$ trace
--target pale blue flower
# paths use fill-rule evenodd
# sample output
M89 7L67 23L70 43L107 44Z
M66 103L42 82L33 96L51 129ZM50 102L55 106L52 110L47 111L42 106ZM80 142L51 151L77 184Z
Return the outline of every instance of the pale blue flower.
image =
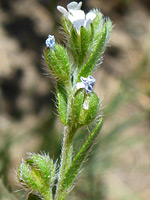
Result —
M45 42L46 46L50 48L54 49L55 41L55 40L54 36L50 35L48 35L48 37Z
M86 78L82 77L80 78L82 82L78 82L76 85L77 89L79 89L84 88L87 93L91 93L93 90L93 89L96 79L95 79L90 75Z
M92 11L91 11L86 14L85 14L83 10L81 10L82 2L79 2L79 3L72 1L74 2L69 3L67 6L68 12L65 8L61 6L57 6L57 9L62 13L65 15L67 15L68 18L76 29L78 33L80 33L80 29L82 26L86 28L87 28L92 21L96 16L96 14Z

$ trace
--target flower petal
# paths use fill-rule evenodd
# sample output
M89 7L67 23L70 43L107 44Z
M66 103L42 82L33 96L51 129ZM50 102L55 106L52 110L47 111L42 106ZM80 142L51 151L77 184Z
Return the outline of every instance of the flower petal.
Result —
M79 34L80 31L81 26L85 25L84 24L84 20L82 19L80 19L75 21L74 20L73 25L76 29Z
M85 19L85 15L84 11L80 10L70 10L72 11L68 14L68 18L74 26L76 28L77 32L79 32L82 25L83 27Z
M91 93L93 91L93 87L95 83L96 80L91 76L90 75L86 78L82 77L80 78L82 82L84 85L84 87L87 93Z
M96 16L97 15L93 12L91 11L87 13L85 17L86 18L84 26L86 29L88 26L93 20Z
M71 10L69 14L68 19L71 15L73 17L73 21L75 21L81 19L85 20L85 15L84 11L80 10Z
M46 46L50 48L54 49L55 41L55 40L54 36L50 35L48 35L48 37L45 42Z
M82 5L82 2L76 3L78 2L72 1L74 2L70 2L67 6L68 11L73 10L80 10Z
M64 14L68 14L67 10L63 7L61 6L57 6L57 10L58 10L62 13Z
M85 84L82 82L78 82L76 85L77 90L78 89L85 88Z
M79 2L77 8L79 11L81 9L82 3L83 2Z

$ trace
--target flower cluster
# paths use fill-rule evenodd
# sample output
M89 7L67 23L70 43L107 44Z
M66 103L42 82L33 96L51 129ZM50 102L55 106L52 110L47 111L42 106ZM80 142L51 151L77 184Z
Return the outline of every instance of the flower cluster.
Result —
M78 33L80 33L80 29L82 26L86 28L87 28L92 21L96 16L96 14L95 13L91 11L86 14L85 13L82 9L81 11L82 2L76 3L78 2L72 2L67 5L68 12L64 7L60 6L57 6L57 9L62 13L67 16L70 21L76 29Z

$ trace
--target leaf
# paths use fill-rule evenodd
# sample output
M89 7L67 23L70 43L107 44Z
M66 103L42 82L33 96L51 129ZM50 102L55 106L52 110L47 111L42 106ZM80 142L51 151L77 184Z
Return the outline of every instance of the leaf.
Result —
M45 53L47 64L52 73L65 84L65 83L70 81L70 66L71 66L67 52L67 50L62 46L58 44L55 44L55 46L54 50L49 48L46 49L46 53Z
M83 105L83 108L81 110L79 119L79 123L85 125L91 123L93 121L97 114L99 109L99 99L97 95L95 94L97 93L92 92L89 97L88 95L85 99L84 104L89 108L85 109Z
M93 11L95 12L96 16L93 21L92 23L94 30L96 33L100 31L102 28L104 24L103 21L103 14L98 10Z
M34 165L32 166L36 168L40 171L40 175L44 180L44 182L48 185L53 183L55 176L55 165L54 165L52 160L50 159L48 155L43 155L32 153L28 153L28 157L27 162L30 166Z
M78 34L75 28L73 27L72 26L71 34L69 39L69 43L67 44L69 44L69 48L72 54L73 58L75 62L75 63L79 63L79 59L81 55L81 48L80 39Z
M102 126L103 119L101 118L98 124L94 130L90 135L78 153L73 160L72 163L64 177L64 180L62 185L64 189L67 189L71 187L73 182L79 171L79 170L83 164L89 154L89 152L94 144L97 137Z
M64 86L62 82L58 81L57 84L57 95L58 103L58 107L60 118L60 119L64 125L66 125L67 109L67 93Z
M80 91L75 95L74 100L74 106L73 104L74 115L75 121L78 122L80 114L84 99L84 93L81 91Z
M60 68L57 58L55 54L55 51L53 49L47 48L46 51L45 55L46 57L46 61L49 68L52 72L52 73L58 77L62 74L62 70Z
M62 46L58 44L56 44L55 47L55 52L57 59L59 63L59 65L62 71L62 77L65 81L69 81L70 80L69 76L70 78L70 66L71 66L68 55L67 50Z
M83 61L85 57L87 55L87 51L90 43L90 38L88 34L88 31L83 27L82 26L80 31L81 41L81 51L82 55L80 56Z
M80 82L80 78L81 76L86 77L91 74L94 69L97 62L99 58L103 52L109 39L112 27L111 21L109 20L108 20L99 33L95 36L96 38L94 42L95 43L95 47L92 52L88 60L81 70L78 77L78 81Z
M30 170L30 168L25 161L22 161L22 162L19 167L18 170L18 179L22 185L22 186L33 190L38 191L38 185L32 176Z
M94 68L96 63L97 63L98 59L99 59L100 55L102 52L104 48L106 37L106 27L104 27L101 36L100 34L100 38L95 48L89 58L87 62L83 67L80 72L78 77L78 81L80 81L80 78L81 76L86 77L89 75L90 75Z
M64 15L62 15L62 20L61 18L63 29L64 27L64 30L67 34L68 35L70 36L70 33L72 28L72 24L68 18L69 17L67 17Z

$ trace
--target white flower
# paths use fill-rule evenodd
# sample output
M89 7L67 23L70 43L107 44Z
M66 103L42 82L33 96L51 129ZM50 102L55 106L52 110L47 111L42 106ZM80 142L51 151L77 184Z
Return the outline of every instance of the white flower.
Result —
M55 40L54 36L50 35L48 35L48 37L45 42L46 46L50 48L54 49L55 41Z
M76 88L79 89L84 88L87 93L91 93L93 91L93 87L95 83L96 79L95 79L91 76L90 75L86 78L82 77L80 78L82 82L78 82L76 85Z
M83 10L81 10L82 2L79 2L79 3L72 1L74 2L69 3L67 6L68 12L64 7L60 6L57 6L57 8L62 14L63 12L63 14L68 16L68 18L76 29L78 33L80 33L80 29L82 26L86 28L88 27L88 26L96 16L96 14L95 13L91 11L89 12L85 15L85 14Z

